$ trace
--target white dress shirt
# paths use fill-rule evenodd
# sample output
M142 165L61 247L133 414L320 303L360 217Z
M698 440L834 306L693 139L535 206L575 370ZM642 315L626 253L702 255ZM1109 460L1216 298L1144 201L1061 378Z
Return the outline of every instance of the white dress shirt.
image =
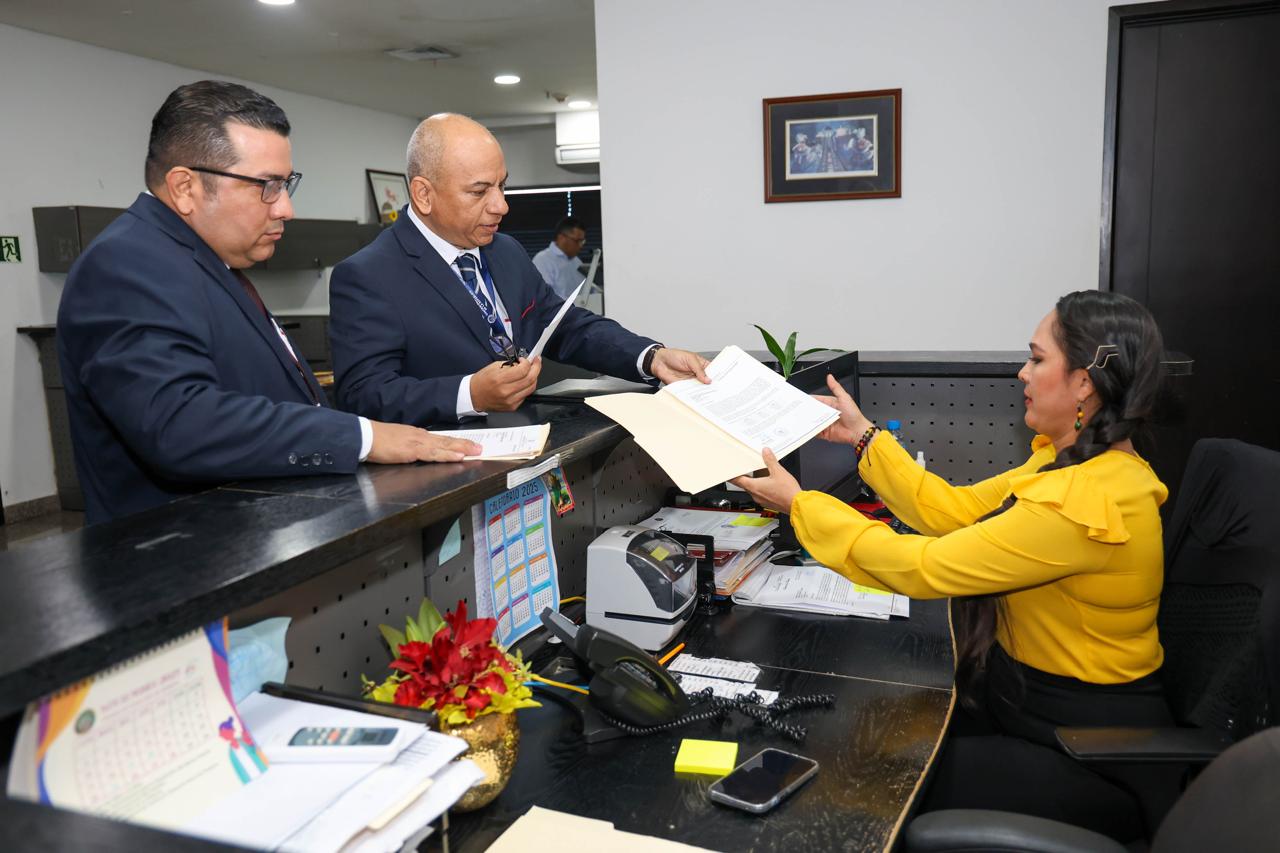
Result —
M408 207L408 214L411 221L458 279L459 285L465 288L465 284L455 262L460 255L467 254L474 258L478 269L483 267L478 247L462 250L436 234L422 222L411 203ZM474 408L470 392L470 383L473 373L462 377L457 393L456 402L456 413L459 418L481 416L487 414ZM510 317L496 289L493 294L498 314L509 337L514 339Z
M532 262L548 285L563 299L568 299L585 277L580 268L581 264L577 257L568 257L553 240L547 247L534 255Z

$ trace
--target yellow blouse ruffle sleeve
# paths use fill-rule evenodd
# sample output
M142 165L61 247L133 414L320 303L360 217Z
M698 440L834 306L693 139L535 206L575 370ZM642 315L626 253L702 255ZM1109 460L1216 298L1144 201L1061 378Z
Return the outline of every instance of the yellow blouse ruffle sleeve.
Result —
M1030 457L1020 466L970 486L953 486L920 466L897 442L889 432L881 431L875 435L859 463L858 470L864 482L872 488L894 515L922 534L939 536L967 526L998 507L1008 495L1010 481L1017 476L1034 472L1055 458L1052 442L1042 435L1032 441Z

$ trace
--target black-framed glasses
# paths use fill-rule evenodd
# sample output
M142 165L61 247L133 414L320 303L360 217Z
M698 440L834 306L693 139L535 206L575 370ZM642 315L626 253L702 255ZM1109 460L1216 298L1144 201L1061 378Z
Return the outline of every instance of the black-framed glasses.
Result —
M259 185L262 189L262 202L269 204L275 202L280 196L283 191L292 197L302 177L301 173L293 172L284 178L256 178L205 167L187 166L193 171L225 177Z
M507 335L491 333L488 341L495 354L503 358L507 364L515 364L521 358L527 356L527 352L521 348L517 348L513 341Z

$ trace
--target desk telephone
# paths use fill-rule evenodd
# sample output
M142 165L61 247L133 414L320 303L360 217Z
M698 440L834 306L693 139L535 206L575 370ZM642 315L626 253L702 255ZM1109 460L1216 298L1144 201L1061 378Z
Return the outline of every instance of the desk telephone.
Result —
M606 714L632 726L645 727L660 725L677 719L690 710L690 702L683 690L663 667L649 654L630 642L605 630L586 625L578 626L561 614L553 612L548 608L539 615L542 623L591 669L593 676L589 685L591 702Z

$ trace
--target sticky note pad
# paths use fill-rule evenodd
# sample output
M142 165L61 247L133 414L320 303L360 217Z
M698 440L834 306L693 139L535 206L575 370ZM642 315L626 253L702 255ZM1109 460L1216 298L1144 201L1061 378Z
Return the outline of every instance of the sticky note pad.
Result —
M689 739L683 739L675 761L675 771L679 772L721 776L728 774L736 764L738 744L729 742Z
M765 526L771 523L775 519L766 518L759 516L741 514L730 522L730 526L753 526L751 527Z

